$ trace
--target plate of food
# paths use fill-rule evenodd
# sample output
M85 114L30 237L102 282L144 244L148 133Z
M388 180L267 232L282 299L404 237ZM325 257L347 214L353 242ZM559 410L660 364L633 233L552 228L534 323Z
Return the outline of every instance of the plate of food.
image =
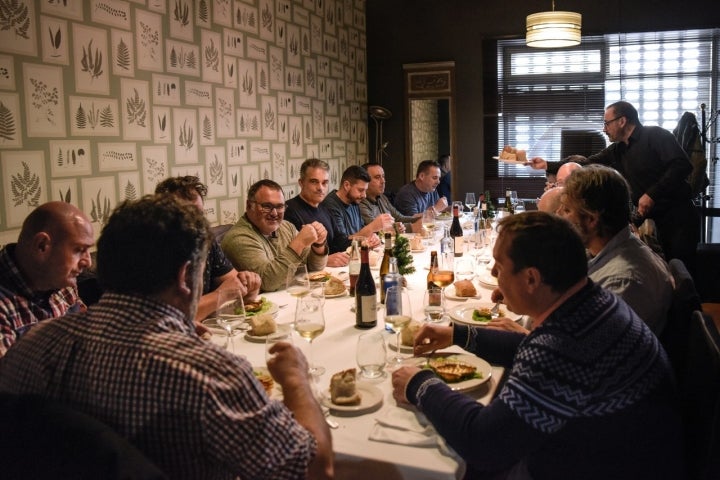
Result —
M493 317L490 311L495 304L488 302L481 302L461 306L450 309L449 314L452 319L459 323L475 326L487 324ZM498 316L502 317L506 317L517 322L521 316L510 311L502 304Z
M325 282L324 289L324 294L325 298L335 298L345 296L348 292L344 282L336 277L332 276Z
M482 296L478 293L477 289L471 280L461 280L445 288L445 298L453 300L464 300L470 298L478 299Z
M328 281L331 277L332 276L329 272L323 271L316 271L318 272L313 272L308 274L308 278L310 282L324 282Z
M492 367L487 361L473 355L453 353L451 352L435 352L430 358L429 363L425 357L415 357L405 360L404 363L414 365L419 367L432 369L439 377L445 381L452 390L459 391L467 391L477 388L489 380L492 375Z
M272 398L278 398L280 395L278 389L275 388L276 385L274 380L266 367L260 367L252 366L253 374L255 377L264 388L267 395Z
M252 302L244 302L246 313L246 317L251 317L259 314L266 313L276 316L279 309L277 305L270 301L266 297L262 296Z
M511 164L528 165L527 155L526 151L521 149L516 148L511 146L505 146L498 156L494 156L493 158L502 162Z
M350 414L361 414L375 409L381 405L383 401L383 394L381 390L372 384L356 381L356 371L354 368L339 372L333 375L331 379L330 388L324 392L321 399L321 403L332 410Z
M255 343L265 343L266 339L268 335L277 331L277 325L272 314L266 313L249 317L248 320L249 329L245 335L245 340Z

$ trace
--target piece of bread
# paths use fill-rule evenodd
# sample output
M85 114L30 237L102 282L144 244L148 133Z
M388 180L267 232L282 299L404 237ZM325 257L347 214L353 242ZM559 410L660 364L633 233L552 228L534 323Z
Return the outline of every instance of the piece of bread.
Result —
M418 321L413 320L403 329L401 331L401 341L402 345L407 346L414 346L414 339L415 335L422 325L422 323Z
M324 284L324 293L326 296L333 295L339 295L345 292L346 288L345 283L336 277L331 276L329 280Z
M308 275L309 280L312 282L323 282L328 281L331 275L328 272L324 271L320 271L316 272L313 272Z
M254 336L264 336L276 332L277 326L272 315L268 313L263 313L248 318L251 328L248 332Z
M359 405L361 401L361 396L356 387L356 370L353 368L336 373L332 376L330 386L331 402L337 405Z
M410 248L413 250L422 250L424 249L423 242L422 238L419 236L413 236L410 240Z
M517 149L511 146L505 146L499 155L499 159L523 162L527 162L527 154L525 150Z
M455 292L458 297L473 297L477 296L477 290L472 281L465 279L467 280L461 280L454 282Z

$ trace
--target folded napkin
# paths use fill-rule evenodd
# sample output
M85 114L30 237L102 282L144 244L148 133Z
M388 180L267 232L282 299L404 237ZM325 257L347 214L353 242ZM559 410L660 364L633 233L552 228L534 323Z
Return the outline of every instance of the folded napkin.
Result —
M444 455L457 457L456 453L449 447L423 414L418 411L394 406L386 409L382 415L375 418L376 422L368 438L373 441L419 447L437 447Z

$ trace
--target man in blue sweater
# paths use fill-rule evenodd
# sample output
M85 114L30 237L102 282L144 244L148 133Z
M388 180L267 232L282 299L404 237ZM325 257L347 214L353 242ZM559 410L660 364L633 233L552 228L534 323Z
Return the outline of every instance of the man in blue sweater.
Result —
M509 370L508 380L488 407L451 388L431 371L405 366L393 373L393 395L398 402L409 402L423 412L443 437L467 462L469 478L492 478L500 474L511 478L554 479L592 479L683 478L680 421L672 406L673 380L668 359L654 334L620 298L596 285L588 277L584 245L570 222L540 211L509 216L500 221L500 232L494 250L495 265L492 273L498 278L498 294L512 311L534 317L536 326L528 335L479 327L425 325L415 337L415 354L426 353L455 344Z

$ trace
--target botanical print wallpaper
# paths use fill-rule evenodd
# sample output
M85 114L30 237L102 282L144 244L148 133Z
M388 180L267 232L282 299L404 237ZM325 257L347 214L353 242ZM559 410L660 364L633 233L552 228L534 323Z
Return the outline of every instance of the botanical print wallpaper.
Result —
M168 175L197 175L210 187L205 212L211 223L234 223L243 213L247 188L260 178L271 178L283 185L287 199L297 194L299 167L305 158L316 157L329 161L333 188L346 166L367 161L367 109L365 0L0 0L0 244L15 241L24 217L36 206L48 200L68 201L82 209L94 223L97 236L116 203L153 192L156 184Z

